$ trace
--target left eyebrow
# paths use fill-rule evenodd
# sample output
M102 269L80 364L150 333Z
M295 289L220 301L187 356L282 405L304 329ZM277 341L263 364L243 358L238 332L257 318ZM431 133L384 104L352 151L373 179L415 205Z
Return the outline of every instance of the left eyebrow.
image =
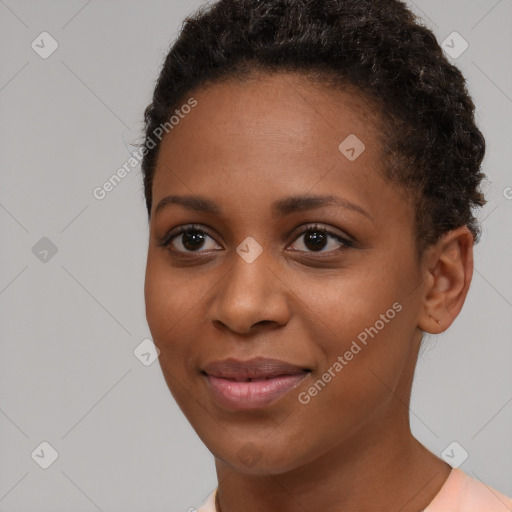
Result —
M325 206L335 205L351 211L357 212L367 217L374 223L373 217L365 210L360 206L343 198L331 195L324 196L314 195L298 195L281 199L272 203L272 209L274 213L282 217L298 212L306 211ZM158 204L155 209L155 215L162 210L172 204L180 205L185 208L191 210L218 215L222 215L222 209L218 204L211 200L201 196L184 196L170 195L163 198Z
M273 203L272 208L277 215L284 216L289 215L293 213L305 211L325 206L335 205L351 211L357 212L369 218L374 223L373 217L364 209L360 206L341 197L331 195L323 196L313 196L299 195L281 199Z

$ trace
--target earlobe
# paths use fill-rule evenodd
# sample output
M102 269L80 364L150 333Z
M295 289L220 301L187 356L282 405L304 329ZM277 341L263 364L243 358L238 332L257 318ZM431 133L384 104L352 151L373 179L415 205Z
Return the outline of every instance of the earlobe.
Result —
M418 326L422 331L435 334L445 331L453 322L459 313L466 299L473 272L473 246L474 240L471 231L464 225L445 234L436 245L431 247L425 261L425 270L427 274L425 292L423 299L423 305L418 322Z
M439 326L440 324L441 326L441 322L439 320L433 319L430 315L430 318L431 320L435 320Z

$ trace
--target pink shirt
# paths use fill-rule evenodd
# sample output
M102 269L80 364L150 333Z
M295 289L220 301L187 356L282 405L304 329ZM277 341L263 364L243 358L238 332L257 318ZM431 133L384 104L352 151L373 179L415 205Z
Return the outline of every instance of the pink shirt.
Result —
M438 493L423 512L512 512L512 498L506 496L476 479L469 476L458 468L453 468L444 484ZM197 512L217 512L215 506L215 496L217 489L215 489L209 496L201 507Z

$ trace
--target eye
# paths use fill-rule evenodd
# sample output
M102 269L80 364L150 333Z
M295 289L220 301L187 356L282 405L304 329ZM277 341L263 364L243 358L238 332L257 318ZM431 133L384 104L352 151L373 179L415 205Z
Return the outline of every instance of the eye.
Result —
M214 246L208 248L205 242L208 239L215 241L213 237L206 231L194 225L181 226L176 230L169 232L163 239L158 242L159 246L168 248L173 251L183 253L191 253L195 252L199 253L210 250L216 250ZM340 235L320 226L314 224L309 226L301 233L297 239L304 237L303 245L306 252L329 252L353 247L353 243L349 240ZM338 248L334 247L325 251L323 249L328 245L329 239L334 240L338 243ZM293 250L304 251L303 249L294 247Z
M168 233L163 239L158 242L159 246L168 248L177 252L182 252L186 253L191 252L202 252L201 249L208 250L208 247L205 248L205 241L207 238L214 239L204 230L192 225L188 226L180 226L176 231Z
M329 229L320 227L316 224L307 227L299 236L297 240L303 237L304 241L302 245L306 248L306 252L310 251L315 252L329 252L337 250L341 250L355 246L351 241L338 234L331 231ZM330 238L338 242L338 248L334 243L334 247L325 251L323 250L328 244ZM299 251L304 250L299 248Z

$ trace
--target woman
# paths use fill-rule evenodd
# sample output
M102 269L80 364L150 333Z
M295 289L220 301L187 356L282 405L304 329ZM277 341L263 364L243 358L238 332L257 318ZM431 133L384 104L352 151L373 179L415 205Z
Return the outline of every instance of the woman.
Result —
M150 231L145 287L146 315L167 384L184 414L215 458L218 486L201 509L206 512L307 511L512 511L512 501L438 458L413 437L409 423L409 401L416 362L424 332L435 334L448 330L464 304L473 272L473 247L481 232L473 210L486 204L480 188L485 141L474 121L474 107L460 71L446 60L433 34L418 23L402 1L395 0L219 0L188 18L166 59L145 117L146 135L143 172Z

